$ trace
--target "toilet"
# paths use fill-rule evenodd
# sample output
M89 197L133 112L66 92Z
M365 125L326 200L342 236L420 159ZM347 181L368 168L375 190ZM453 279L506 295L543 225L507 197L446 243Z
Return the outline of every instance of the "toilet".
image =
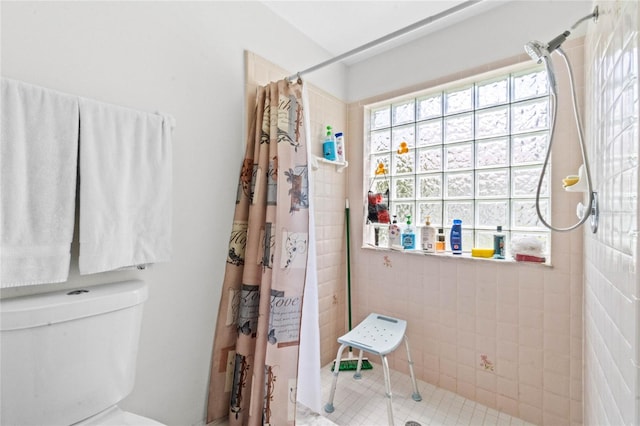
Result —
M144 304L148 295L146 283L136 280L81 288L0 300L0 424L15 426L40 425L113 426L162 426L157 421L121 410L117 404L133 390L139 335Z

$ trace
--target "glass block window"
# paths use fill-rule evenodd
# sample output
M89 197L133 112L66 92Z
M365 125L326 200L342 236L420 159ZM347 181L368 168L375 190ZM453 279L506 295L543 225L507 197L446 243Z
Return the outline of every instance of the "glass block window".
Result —
M550 105L546 74L543 68L535 67L472 82L454 83L438 91L424 92L384 104L366 107L365 190L387 194L388 211L402 224L410 214L414 225L422 226L429 215L434 226L444 228L448 237L453 219L463 220L463 249L468 252L473 247L492 247L492 236L499 224L509 239L526 235L538 237L550 250L550 233L540 222L536 214L535 199L537 185L549 139ZM541 210L548 218L550 211L550 189L548 179L544 178L541 194Z

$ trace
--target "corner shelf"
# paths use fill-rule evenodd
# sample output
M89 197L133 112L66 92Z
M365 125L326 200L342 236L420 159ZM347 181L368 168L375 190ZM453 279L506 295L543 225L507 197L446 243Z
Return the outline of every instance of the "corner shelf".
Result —
M332 164L336 166L336 171L340 173L347 167L348 167L348 161L341 162L328 160L322 157L320 157L313 155L312 158L311 165L314 170L318 169L319 167L319 163L323 163Z

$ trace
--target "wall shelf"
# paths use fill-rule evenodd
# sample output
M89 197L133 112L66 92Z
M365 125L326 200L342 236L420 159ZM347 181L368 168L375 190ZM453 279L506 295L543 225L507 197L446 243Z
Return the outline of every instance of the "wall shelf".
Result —
M342 172L347 166L348 168L348 161L341 162L328 160L322 157L320 157L313 155L312 158L312 163L311 165L314 170L318 169L320 163L332 164L336 166L337 173L338 172Z

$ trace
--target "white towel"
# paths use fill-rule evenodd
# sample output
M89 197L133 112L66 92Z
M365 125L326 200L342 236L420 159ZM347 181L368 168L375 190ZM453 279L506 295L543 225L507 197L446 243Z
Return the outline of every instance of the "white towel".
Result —
M172 171L171 160L171 136L173 121L172 117L141 112L117 106L80 98L80 245L79 268L82 275L170 260L171 252Z
M67 281L70 261L70 247L73 236L76 186L78 142L78 98L13 80L1 78L1 97L0 177L1 224L0 287L7 287Z

